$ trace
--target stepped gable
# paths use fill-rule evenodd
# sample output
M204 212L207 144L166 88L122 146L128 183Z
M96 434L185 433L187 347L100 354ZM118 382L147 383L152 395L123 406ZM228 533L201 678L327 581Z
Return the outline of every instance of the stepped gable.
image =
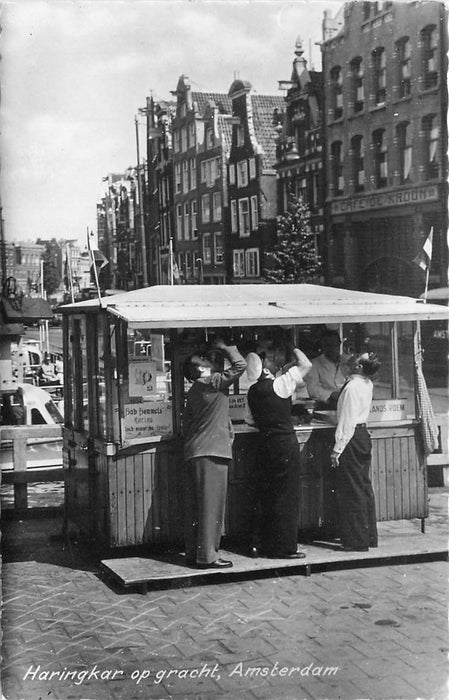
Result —
M214 102L219 110L220 114L231 114L232 110L232 101L225 93L203 92L192 91L192 102L196 103L199 114L203 115L206 105L210 102Z
M274 128L273 119L274 110L277 109L281 114L285 109L285 102L283 96L273 95L250 94L252 106L254 128L257 141L263 151L262 155L263 169L273 169L276 159L276 146L275 139L277 134Z

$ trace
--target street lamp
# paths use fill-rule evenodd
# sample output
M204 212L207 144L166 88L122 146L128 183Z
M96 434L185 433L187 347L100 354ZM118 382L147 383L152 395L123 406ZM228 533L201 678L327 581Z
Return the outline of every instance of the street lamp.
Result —
M140 153L139 144L138 122L138 118L135 116L136 145L137 157L137 179L139 203L139 224L141 244L142 254L142 261L143 283L144 288L148 286L147 264L145 231L144 216L144 208L142 188L141 175Z

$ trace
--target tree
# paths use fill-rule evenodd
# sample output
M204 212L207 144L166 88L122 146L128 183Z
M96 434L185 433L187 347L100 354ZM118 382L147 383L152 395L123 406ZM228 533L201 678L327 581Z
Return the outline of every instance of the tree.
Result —
M262 272L265 282L286 284L303 283L309 283L318 281L321 265L321 261L316 249L313 233L310 231L309 220L309 212L302 199L292 196L289 201L286 213L279 217L278 221L276 242L273 249L266 254L267 263Z

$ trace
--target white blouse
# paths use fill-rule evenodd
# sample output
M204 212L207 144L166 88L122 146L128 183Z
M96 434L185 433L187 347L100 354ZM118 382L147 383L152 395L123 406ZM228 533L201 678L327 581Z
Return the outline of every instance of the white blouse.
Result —
M348 382L343 388L340 394L337 405L337 426L335 436L335 442L334 451L340 455L353 436L357 424L366 423L370 412L373 395L373 384L370 379L361 375L355 374L350 376Z

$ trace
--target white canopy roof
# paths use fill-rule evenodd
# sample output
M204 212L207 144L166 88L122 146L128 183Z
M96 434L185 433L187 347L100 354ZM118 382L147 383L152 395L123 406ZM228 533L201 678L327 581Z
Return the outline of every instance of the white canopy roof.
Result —
M449 319L449 310L444 306L425 303L414 298L363 292L310 284L286 285L259 284L255 285L194 285L154 286L101 298L101 307L127 321L131 328L156 327L160 328L274 325L290 325L379 321ZM65 311L78 313L98 310L100 306L99 299L64 306Z

